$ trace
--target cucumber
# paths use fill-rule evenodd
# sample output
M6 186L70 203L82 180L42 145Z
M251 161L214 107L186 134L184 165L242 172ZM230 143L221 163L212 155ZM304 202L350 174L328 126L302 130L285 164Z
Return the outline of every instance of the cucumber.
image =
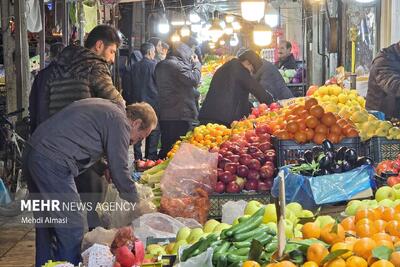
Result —
M193 253L202 245L202 243L206 241L206 239L202 237L200 240L188 248L184 250L181 256L181 259L179 259L183 262L190 258Z
M247 248L241 248L234 250L233 250L231 254L237 255L240 256L248 256L250 249L250 247L245 247Z
M227 267L228 262L227 261L227 256L224 254L223 254L219 256L217 262L216 267Z
M228 267L241 267L243 264L243 262L241 261L237 262L235 262L231 263Z
M270 242L273 238L273 236L269 235L265 233L257 237L253 238L254 237L249 238L244 241L239 242L235 242L233 243L236 248L250 247L251 245L252 240L256 240L260 242L263 246Z
M253 237L253 239L261 235L267 231L265 230L269 227L263 226L261 226L249 231L241 233L235 233L234 236L234 240L237 241L245 241L245 240L250 238Z
M213 242L210 244L210 247L214 249L214 252L216 248L220 246L223 242L222 240L217 240Z
M218 237L216 234L211 234L207 236L204 242L202 242L198 249L193 252L190 256L190 257L194 257L202 253L207 250L207 248L211 246L211 243L217 241Z
M273 241L272 242L266 245L265 247L265 251L268 253L270 253L274 251L278 248L278 243Z
M242 261L246 261L248 257L249 256L244 256L232 254L228 254L227 257L228 261L233 263Z
M246 221L252 217L241 217L238 219L239 223L242 223Z
M213 262L217 262L219 257L227 252L229 248L231 245L231 243L227 241L226 241L221 244L223 245L218 246L215 250L213 254Z
M252 225L251 230L255 228L254 226L253 228L254 221L257 220L256 226L257 224L257 226L261 224L263 215L264 215L265 209L265 207L264 207L262 208L261 208L255 213L250 217L242 222L240 222L237 224L228 229L224 235L224 236L229 237L233 235L238 231L243 232L250 231L248 230L249 226L247 225ZM245 230L244 231L240 229L245 228ZM258 222L259 220L259 224Z

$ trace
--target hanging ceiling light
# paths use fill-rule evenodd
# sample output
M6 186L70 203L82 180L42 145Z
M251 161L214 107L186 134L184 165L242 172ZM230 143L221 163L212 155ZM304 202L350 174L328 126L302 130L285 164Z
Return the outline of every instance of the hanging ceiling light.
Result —
M185 25L185 19L182 14L178 13L174 13L174 14L171 20L171 25L174 26L181 26Z
M241 28L241 24L239 22L235 21L233 23L232 21L232 26L234 30L235 31L239 31Z
M179 32L175 32L171 37L171 41L174 42L178 42L182 39L181 38L178 33Z
M243 19L247 20L248 21L258 21L263 18L265 9L265 1L263 0L242 0L241 3L241 12Z
M189 15L189 18L190 22L195 23L199 23L201 20L200 16L194 11L191 11Z
M229 14L225 16L225 19L226 23L232 23L234 21L235 17L233 15Z
M234 31L233 26L232 28L232 24L228 23L224 29L224 33L228 35L232 35Z
M238 45L239 44L239 40L236 33L234 33L231 37L230 41L230 45L233 46L233 47Z
M224 46L225 44L225 40L220 40L219 44L220 46Z
M191 32L191 31L188 26L183 26L180 30L180 34L183 38L184 37L190 36Z
M253 30L253 40L255 44L262 47L265 46L269 45L272 41L272 34L273 36L272 29L268 26L263 24L259 24L255 26Z
M266 8L266 13L264 19L266 24L273 28L277 26L278 26L279 22L279 13L273 7L270 3L269 3Z
M210 35L212 41L213 40L215 42L222 36L224 32L221 26L220 27L220 23L219 19L214 19L212 26L210 27L208 31Z
M159 33L164 34L168 33L170 29L170 26L168 21L164 13L163 15L160 19L158 26L158 29Z

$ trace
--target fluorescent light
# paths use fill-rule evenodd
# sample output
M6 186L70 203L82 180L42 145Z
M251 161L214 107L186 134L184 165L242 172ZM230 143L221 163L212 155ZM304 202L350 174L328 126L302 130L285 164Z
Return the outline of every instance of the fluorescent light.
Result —
M166 20L165 13L160 20L158 26L158 30L161 34L165 34L169 32L170 28L170 26L167 19Z
M265 1L263 0L242 0L241 3L241 12L243 19L247 20L248 21L258 21L263 18L265 9Z

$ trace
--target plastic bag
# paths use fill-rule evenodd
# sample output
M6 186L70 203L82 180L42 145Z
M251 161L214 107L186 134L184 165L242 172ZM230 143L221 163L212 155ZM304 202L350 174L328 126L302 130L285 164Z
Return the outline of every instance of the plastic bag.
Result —
M151 188L145 185L140 184L136 183L139 201L133 207L128 210L124 210L102 211L104 212L98 211L103 222L110 228L119 228L130 224L132 220L139 217L144 214L156 212L157 208L153 202L154 195ZM124 205L124 203L130 203L125 200L121 199L118 192L116 188L112 183L108 187L104 203L111 203L115 202L125 207L129 207L129 205Z
M217 168L218 158L217 153L211 153L205 150L200 149L190 144L183 143L169 164L161 180L161 189L163 193L160 210L164 213L168 214L174 217L178 217L192 218L203 224L207 219L210 205L208 197L208 194L212 193L217 180Z
M239 200L241 201L229 201L222 206L222 221L223 223L232 224L235 219L239 217L243 216L245 207L247 204L247 202L243 200Z
M82 253L82 257L84 266L91 267L96 267L100 266L107 267L112 267L114 263L114 257L110 250L110 248L105 245L95 244L86 250Z
M206 251L196 256L191 258L184 262L180 262L177 266L178 267L213 267L212 260L213 253L213 249L209 247ZM183 251L188 246L181 246L178 253L181 255Z
M332 203L349 200L356 197L361 197L360 193L364 197L372 196L371 183L373 181L374 171L373 166L365 165L347 172L314 177L310 177L294 174L290 172L290 166L282 167L278 175L275 179L271 192L274 197L279 197L279 175L284 175L285 183L286 202L300 202L305 209L315 209L318 205Z
M97 243L98 244L102 244L107 246L111 246L117 232L117 229L112 229L108 230L103 228L104 227L97 227L91 231L86 233L83 239L81 249L82 247L82 251L84 251L89 248L93 245Z
M184 227L188 225L186 225L180 221L168 215L160 213L153 213L149 214L145 214L131 222L134 228L134 233L136 237L146 244L147 239L148 237L161 238L175 238L177 233L179 229Z

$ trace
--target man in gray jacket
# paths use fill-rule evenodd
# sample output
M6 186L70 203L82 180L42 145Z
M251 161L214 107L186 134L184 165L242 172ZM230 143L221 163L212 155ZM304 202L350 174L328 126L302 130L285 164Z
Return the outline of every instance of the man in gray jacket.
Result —
M40 267L49 260L63 260L78 265L80 258L80 247L83 236L84 226L82 210L75 208L80 201L74 178L87 169L105 155L108 159L112 180L123 199L135 203L137 199L137 194L135 184L130 178L128 167L128 151L129 145L147 137L157 124L157 117L151 106L146 103L140 103L131 105L126 108L109 100L95 98L91 98L75 102L53 116L39 126L29 141L23 157L23 171L28 183L28 187L33 199L43 201L50 201L59 203L58 209L41 206L38 212L34 210L36 226L36 267ZM86 206L88 210L90 206Z

